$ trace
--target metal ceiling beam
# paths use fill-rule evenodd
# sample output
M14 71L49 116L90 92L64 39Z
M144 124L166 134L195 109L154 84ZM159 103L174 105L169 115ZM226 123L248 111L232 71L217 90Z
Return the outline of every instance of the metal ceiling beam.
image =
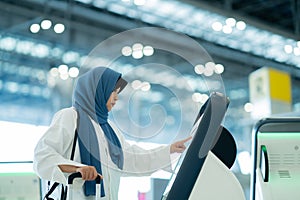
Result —
M273 9L273 8L281 5L282 4L289 4L289 2L288 1L276 0L265 0L263 1L260 0L256 1L240 1L239 4L243 5L237 9L239 10L236 11L241 11L249 13L250 12L255 12L260 11L266 9Z
M300 38L300 1L298 0L291 0L292 4L291 2L291 9L293 14L293 18L295 33L298 37L299 40Z
M225 0L224 2L224 6L226 10L232 10L233 6L232 8L233 4L233 0Z

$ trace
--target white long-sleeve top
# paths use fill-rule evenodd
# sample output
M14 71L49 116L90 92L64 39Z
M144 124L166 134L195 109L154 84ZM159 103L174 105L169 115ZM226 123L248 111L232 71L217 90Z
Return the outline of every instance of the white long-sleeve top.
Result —
M65 165L84 166L81 162L78 141L75 150L74 161L70 160L77 120L77 111L72 107L60 110L56 113L49 128L40 139L35 148L34 155L34 170L41 179L67 184L67 179L68 173L63 173L57 165ZM106 196L100 199L102 200L117 200L120 178L123 175L135 175L133 176L149 175L159 169L169 169L171 163L170 152L170 146L164 146L150 150L145 150L135 145L131 145L127 142L119 131L112 122L108 122L114 130L121 143L124 155L124 165L122 171L118 169L112 161L109 155L107 142L104 134L99 124L92 120L98 138L102 171L105 194ZM76 199L92 199L95 197L85 197L82 190L82 187L74 187L77 191ZM80 180L80 186L84 183Z

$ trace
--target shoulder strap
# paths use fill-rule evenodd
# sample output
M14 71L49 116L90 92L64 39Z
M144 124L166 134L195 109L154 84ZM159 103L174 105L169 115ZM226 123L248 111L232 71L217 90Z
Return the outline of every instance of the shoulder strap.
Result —
M73 143L71 155L70 159L73 160L74 158L75 151L78 135L78 131L77 130L79 122L79 113L75 108L77 115L77 122L75 132Z
M73 142L72 150L70 159L73 160L74 158L75 151L77 140L78 135L77 128L76 128Z
M53 192L59 184L58 182L55 182L51 187L46 194L43 199L49 200L53 200L53 199L49 197ZM48 185L50 185L50 181L48 181Z

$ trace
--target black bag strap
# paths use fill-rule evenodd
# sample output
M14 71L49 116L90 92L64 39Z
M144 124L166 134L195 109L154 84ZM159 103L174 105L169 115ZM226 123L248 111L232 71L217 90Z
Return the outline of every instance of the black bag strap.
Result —
M70 159L71 160L75 159L74 158L76 146L78 136L78 132L76 127L75 132L72 148ZM60 183L56 182L54 182L50 189L48 191L43 199L49 200L53 200L54 199L49 197L54 191ZM67 187L64 187L62 184L61 196L61 200L66 200L67 194ZM78 121L79 116L77 111L77 125L79 120ZM50 185L50 181L48 181L48 188Z
M49 197L53 192L59 184L58 182L55 182L48 191L44 198L43 199L49 200L53 200L53 199ZM48 187L50 185L50 181L48 181Z
M75 133L73 143L71 155L70 159L73 160L74 158L75 150L78 136L78 132L76 128L75 131Z

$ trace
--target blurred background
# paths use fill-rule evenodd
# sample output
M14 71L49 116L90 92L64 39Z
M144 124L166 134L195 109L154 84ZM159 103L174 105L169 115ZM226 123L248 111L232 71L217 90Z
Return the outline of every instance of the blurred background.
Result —
M300 108L300 69L300 44L299 40L300 26L300 5L299 1L269 0L81 0L0 0L0 147L1 177L6 174L31 172L32 153L37 141L50 124L53 115L60 109L71 105L73 85L90 52L101 42L124 31L145 27L159 27L188 36L199 43L210 56L209 62L192 65L177 55L155 48L140 38L134 43L134 34L130 39L131 43L123 46L119 50L121 56L110 65L128 78L130 91L124 92L124 96L135 90L130 99L122 99L122 95L113 115L124 128L128 114L138 124L145 126L150 123L162 121L156 117L163 116L165 122L163 132L159 137L146 136L135 141L136 135L126 135L134 142L149 143L149 148L161 144L166 144L170 142L168 133L178 129L178 121L182 131L187 130L183 135L188 133L199 109L207 99L210 91L203 80L217 75L221 77L225 92L231 101L223 123L235 138L238 150L236 162L231 170L235 173L243 188L247 199L249 198L251 162L252 128L260 118L271 116L298 116ZM159 172L150 177L128 178L121 185L120 192L123 199L139 199L156 200L162 193L170 175L163 172ZM164 35L151 35L152 41L161 41L175 49L182 49L192 53L194 49L183 41ZM129 109L127 114L122 112L122 108L130 101L137 101ZM161 87L157 80L164 80L165 87ZM0 196L3 188L8 186L1 185ZM125 132L132 129L125 126ZM135 128L134 134L140 134ZM156 109L155 105L163 106Z

